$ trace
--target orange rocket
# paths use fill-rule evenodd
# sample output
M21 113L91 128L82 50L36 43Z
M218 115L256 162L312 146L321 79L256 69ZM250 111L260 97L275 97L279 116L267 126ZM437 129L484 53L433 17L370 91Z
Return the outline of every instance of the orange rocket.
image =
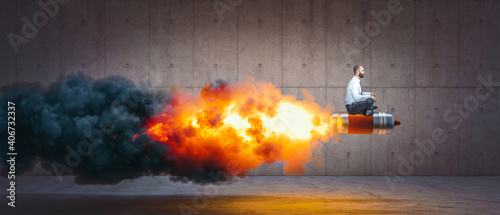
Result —
M331 116L332 123L336 123L339 133L348 134L377 134L381 135L386 134L391 134L394 127L401 124L399 121L395 120L391 113L383 112L377 112L370 116L365 116L360 114L352 115L345 112L339 112L341 113L336 113Z

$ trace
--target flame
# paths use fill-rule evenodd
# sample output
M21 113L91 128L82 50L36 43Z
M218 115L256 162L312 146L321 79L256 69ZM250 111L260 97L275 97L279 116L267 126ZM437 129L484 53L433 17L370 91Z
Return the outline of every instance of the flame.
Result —
M290 95L282 95L279 89L268 83L261 83L250 80L235 85L223 84L213 87L208 83L201 89L198 95L194 96L186 92L176 91L162 113L150 119L147 126L147 133L152 138L171 148L165 157L170 158L178 172L188 172L193 170L206 171L213 169L223 170L229 175L237 175L242 176L264 163L282 162L286 165L282 169L287 176L292 174L301 175L307 171L303 165L311 160L311 150L319 145L319 140L324 142L335 135L330 119L331 111L323 109L316 103L307 90L302 90L307 99L301 101Z

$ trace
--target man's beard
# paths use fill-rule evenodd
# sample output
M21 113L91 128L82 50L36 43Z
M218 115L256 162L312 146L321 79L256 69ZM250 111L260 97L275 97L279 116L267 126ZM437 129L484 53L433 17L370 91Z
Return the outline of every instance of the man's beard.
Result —
M361 78L365 77L363 76L365 75L360 73L359 76Z

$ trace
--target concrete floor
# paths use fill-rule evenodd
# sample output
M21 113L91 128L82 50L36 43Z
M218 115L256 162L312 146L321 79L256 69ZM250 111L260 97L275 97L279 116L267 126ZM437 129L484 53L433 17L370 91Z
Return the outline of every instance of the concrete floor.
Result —
M71 177L64 177L61 183L56 177L38 176L27 176L16 179L16 208L7 207L5 197L0 208L3 214L274 214L278 213L287 214L442 214L500 214L500 177L406 177L391 189L385 177L370 176L366 177L340 177L324 176L290 177L252 176L241 179L235 178L231 184L201 186L197 185L171 182L167 177L145 177L134 180L128 180L116 185L76 185ZM1 178L0 185L7 187L8 179Z

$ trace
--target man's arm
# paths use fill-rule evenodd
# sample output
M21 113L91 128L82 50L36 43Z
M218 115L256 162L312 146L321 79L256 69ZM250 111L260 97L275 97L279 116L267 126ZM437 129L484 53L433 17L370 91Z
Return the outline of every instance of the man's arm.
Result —
M371 95L373 93L369 92L362 92L362 95Z
M371 93L369 94L361 94L360 90L361 88L360 84L358 82L356 87L355 84L351 85L351 90L353 98L356 101L362 101L367 99L371 97Z

